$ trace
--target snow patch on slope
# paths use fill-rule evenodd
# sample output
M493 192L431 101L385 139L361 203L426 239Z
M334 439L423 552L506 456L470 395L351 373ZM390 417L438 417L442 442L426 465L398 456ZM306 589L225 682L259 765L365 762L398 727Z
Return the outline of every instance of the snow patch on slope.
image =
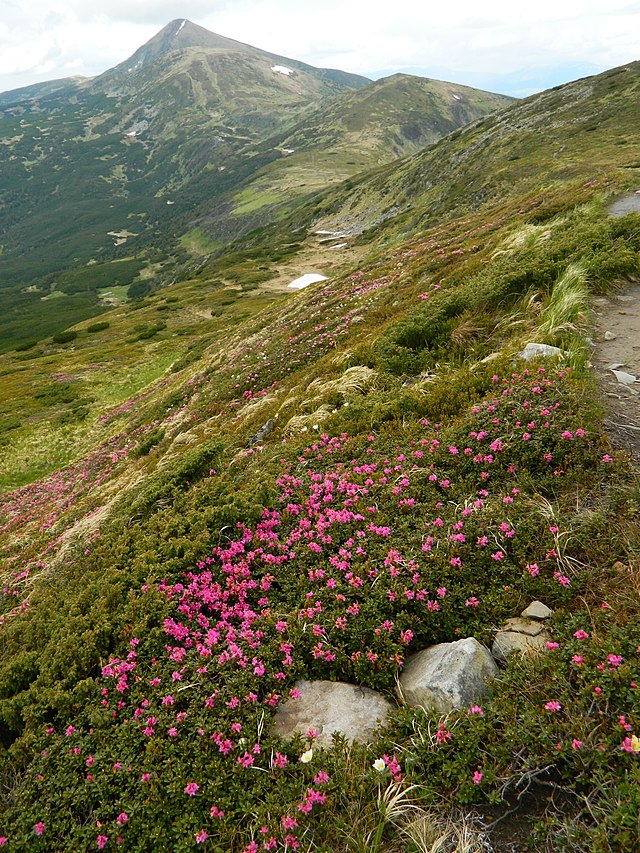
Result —
M303 289L312 284L327 279L327 277L316 273L308 273L296 279L289 284L288 288L299 290Z
M282 74L286 76L289 76L295 72L291 69L285 66L280 65L276 65L271 68L273 72Z

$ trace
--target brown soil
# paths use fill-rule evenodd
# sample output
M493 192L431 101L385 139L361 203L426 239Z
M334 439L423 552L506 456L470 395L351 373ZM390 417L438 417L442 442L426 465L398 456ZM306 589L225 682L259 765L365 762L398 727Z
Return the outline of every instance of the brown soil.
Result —
M613 446L617 449L625 450L640 459L640 284L628 283L623 290L607 298L601 297L593 301L596 316L594 349L592 362L604 400L606 410L605 425ZM614 369L636 377L639 381L629 385L621 384L613 373Z

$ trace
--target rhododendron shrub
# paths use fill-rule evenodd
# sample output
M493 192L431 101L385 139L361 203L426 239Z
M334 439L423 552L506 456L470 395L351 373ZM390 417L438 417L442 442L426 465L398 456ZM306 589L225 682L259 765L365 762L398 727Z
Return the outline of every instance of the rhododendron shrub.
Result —
M333 808L336 777L348 773L348 762L336 770L336 756L313 747L314 732L283 745L271 732L271 720L282 701L295 701L298 677L348 680L391 691L407 655L428 644L474 635L489 642L493 626L525 605L527 595L538 594L554 607L568 601L582 581L562 564L561 532L532 501L530 471L539 471L542 486L568 479L577 465L597 469L598 446L569 408L571 375L536 368L491 381L487 395L459 419L441 424L422 419L391 424L378 434L325 434L281 459L270 492L273 501L257 518L226 526L209 552L186 572L178 570L141 590L139 608L158 612L158 600L165 601L162 625L145 637L129 637L119 655L104 659L93 700L76 720L47 727L25 791L11 821L16 837L32 837L33 826L42 822L52 850L67 845L107 848L122 839L130 850L152 850L168 841L175 851L215 843L225 849L293 849L327 830L322 810ZM437 755L457 754L455 774L440 786L454 785L462 802L491 787L497 772L480 753L491 714L473 708L454 724L436 729ZM384 747L385 765L398 785L422 757L418 751L404 770L391 741ZM610 672L623 671L626 654L611 648L606 664ZM558 702L557 717L568 707L566 698L546 697L538 710L542 720L545 702ZM367 759L373 786L379 770ZM434 776L446 768L432 757ZM572 742L589 742L577 729ZM518 460L527 455L524 478ZM66 793L51 800L53 789Z

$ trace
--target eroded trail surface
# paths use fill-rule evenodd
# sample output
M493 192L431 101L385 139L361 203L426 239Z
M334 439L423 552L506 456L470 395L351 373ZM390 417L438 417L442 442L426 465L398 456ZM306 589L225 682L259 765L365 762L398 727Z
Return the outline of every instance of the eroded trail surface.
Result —
M628 451L640 459L640 284L630 282L622 291L608 298L601 297L595 300L596 326L595 348L592 356L592 360L607 407L606 426L614 446Z

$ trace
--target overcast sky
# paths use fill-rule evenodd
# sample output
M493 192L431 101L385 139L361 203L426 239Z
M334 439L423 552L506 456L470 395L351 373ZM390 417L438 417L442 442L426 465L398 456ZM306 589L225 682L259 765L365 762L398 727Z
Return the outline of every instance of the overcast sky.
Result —
M215 32L317 66L338 68L376 78L399 70L521 96L640 58L640 0L541 0L522 4L509 0L451 0L434 4L424 0L181 0L0 0L0 91L72 75L94 76L122 61L172 19L186 18Z

